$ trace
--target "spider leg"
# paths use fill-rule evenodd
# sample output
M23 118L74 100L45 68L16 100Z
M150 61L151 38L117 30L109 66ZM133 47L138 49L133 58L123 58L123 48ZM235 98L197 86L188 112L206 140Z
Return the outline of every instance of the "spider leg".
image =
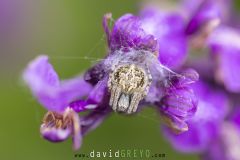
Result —
M112 92L111 93L111 97L113 97L112 104L112 108L115 112L116 111L118 106L118 102L121 92L121 88L117 86L116 86L115 90Z
M138 92L137 96L136 100L137 99L135 102L134 108L133 109L133 113L136 112L140 101L142 99L142 95L139 93Z
M127 111L128 114L130 114L136 111L138 106L139 100L140 102L141 97L139 93L135 92L135 94L134 92L131 100L130 105Z
M113 85L110 92L111 92L110 95L109 105L112 106L113 104L114 98L116 87L117 86Z

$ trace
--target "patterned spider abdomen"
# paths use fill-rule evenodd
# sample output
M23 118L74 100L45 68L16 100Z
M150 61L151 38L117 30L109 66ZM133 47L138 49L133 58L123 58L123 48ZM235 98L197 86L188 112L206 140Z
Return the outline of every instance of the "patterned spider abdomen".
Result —
M136 112L139 103L144 97L147 93L149 89L149 87L151 83L151 75L146 73L144 69L137 65L133 64L126 64L117 67L113 69L109 76L108 87L111 94L111 96L109 104L112 108L114 111L118 111L123 112L130 114Z

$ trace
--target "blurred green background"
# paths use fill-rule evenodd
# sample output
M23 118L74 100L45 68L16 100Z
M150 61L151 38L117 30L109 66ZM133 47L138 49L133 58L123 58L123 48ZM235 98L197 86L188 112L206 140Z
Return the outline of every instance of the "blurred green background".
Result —
M0 134L0 160L41 160L45 159L54 160L60 160L81 159L73 157L75 153L88 153L93 150L100 151L105 151L123 149L149 149L154 153L166 153L166 159L172 160L179 159L198 159L197 155L185 155L175 152L161 134L159 117L155 111L151 109L146 109L141 113L135 116L127 117L114 114L110 117L99 127L84 138L82 148L76 152L72 152L71 139L62 143L54 144L44 140L40 137L39 128L45 109L39 105L31 95L26 87L22 84L20 76L23 69L30 60L41 54L45 54L49 55L51 63L54 65L61 78L68 78L81 72L93 64L105 54L106 46L104 35L101 23L102 17L106 12L112 12L114 20L126 12L136 13L139 7L138 0L75 0L43 0L39 1L35 0L0 0L1 1L6 1L9 11L4 12L10 15L10 18L16 18L12 21L8 22L0 36L0 52L1 90L0 95L1 99ZM84 57L90 57L90 59L84 59Z

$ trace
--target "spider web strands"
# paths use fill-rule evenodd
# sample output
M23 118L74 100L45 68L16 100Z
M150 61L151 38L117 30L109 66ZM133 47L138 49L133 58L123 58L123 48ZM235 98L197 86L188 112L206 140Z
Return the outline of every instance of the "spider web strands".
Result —
M106 38L107 38L105 33L103 33L101 37L97 43L90 49L88 53L83 56L60 56L62 55L58 56L52 56L49 58L56 59L67 59L71 60L73 59L80 60L78 59L83 60L90 60L92 64L93 61L94 62L98 62L102 60L104 60L104 58L102 58L94 57L94 53L96 53L95 51L102 45L104 45L108 48L108 46L106 46ZM115 22L115 21L112 17L110 20L110 24L108 25L112 26ZM108 49L107 49L104 52L105 55L106 53Z
M50 56L50 59L54 59L67 60L86 60L84 61L88 60L92 63L101 61L102 60L104 59L102 58L100 58L96 56L96 50L100 48L105 44L105 37L106 39L105 33L104 35L103 33L101 37L96 43L85 55L83 53L83 56L76 56L66 55L62 55ZM108 51L100 51L102 52L98 55L100 55L104 54ZM102 53L103 52L105 53Z
M105 44L106 36L107 35L103 34L102 35L99 41L92 47L88 53L82 56L66 56L64 55L50 56L51 59L57 59L72 60L76 59L77 60L88 60L92 63L102 61L100 60L104 60L103 58L99 58L94 56L95 50L101 46L99 45ZM131 34L131 32L130 30L128 31L125 30L122 34L118 27L117 29L119 34L120 46L120 50L123 49L125 49L124 44L126 45L126 42L130 42L130 43L134 49L135 48L137 47L134 42L130 39L127 39L127 36L122 35L125 34ZM112 28L116 21L111 17L109 22L110 24L108 25ZM116 43L116 39L112 39L113 43L115 41ZM107 50L104 52L108 52ZM128 23L127 25L129 25Z
M57 59L72 60L89 60L91 62L98 62L105 59L93 57L81 56L52 56L49 58L53 59Z
M102 35L100 39L90 50L90 51L84 56L89 57L94 53L96 52L94 52L101 44L105 44L106 36L107 35L103 34Z

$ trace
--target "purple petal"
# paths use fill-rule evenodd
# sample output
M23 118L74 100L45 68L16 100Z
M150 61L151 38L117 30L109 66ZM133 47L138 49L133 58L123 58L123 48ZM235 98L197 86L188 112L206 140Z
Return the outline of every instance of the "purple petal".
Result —
M87 109L95 109L99 103L103 100L105 95L107 92L107 81L105 78L97 83L89 94L86 100L80 100L72 102L69 106L74 110L76 111L74 112L79 112L83 111Z
M60 127L59 129L55 128L51 128L47 127L43 124L40 129L41 134L43 137L49 141L54 142L60 142L65 140L70 136L71 132L71 128L61 129Z
M194 0L196 1L188 0L181 0L181 3L183 8L182 8L187 16L192 16L193 13L196 12L196 11L201 4L204 0Z
M192 90L186 87L183 88L173 89L168 90L168 91L167 95L162 98L161 103L162 104L160 108L161 111L166 114L172 115L178 117L182 120L185 120L191 117L195 114L197 107L197 101L195 95Z
M187 42L185 37L181 35L177 37L177 36L170 35L168 36L163 38L161 41L159 39L159 59L161 63L169 67L174 68L178 67L182 65L186 59L187 55Z
M196 113L192 120L197 121L199 119L203 120L204 119L208 121L221 122L226 116L229 110L229 103L228 96L223 92L219 90L211 88L209 85L202 81L198 81L198 82L192 85L192 87L196 95L199 99L199 109Z
M112 51L118 50L121 49L129 50L129 48L133 48L139 50L143 49L145 50L149 50L154 53L157 49L157 42L156 38L152 35L146 34L142 27L142 23L140 19L140 18L137 17L130 14L125 14L116 21L114 25L113 29L111 33L110 47Z
M39 56L28 65L23 74L23 78L26 83L29 87L34 95L38 100L46 109L60 112L64 110L71 102L80 98L87 95L90 91L92 86L83 80L82 76L76 77L72 79L67 80L60 82L56 72L54 70L52 66L48 61L48 57L46 56Z
M154 8L145 8L147 9L143 10L141 14L142 18L142 27L147 34L150 34L157 38L159 46L159 59L163 64L168 66L169 67L176 67L181 65L184 61L187 55L187 43L184 31L185 27L185 23L183 17L178 13L174 13L176 12L170 13L160 12L158 9Z
M100 81L103 79L104 79L104 77L106 74L104 68L105 67L103 63L101 63L101 62L97 64L92 67L85 72L84 76L84 80L90 83L94 86Z
M89 94L88 99L88 101L92 102L99 103L104 99L104 97L107 92L107 83L108 79L106 78L104 78L104 79L100 81L97 83Z
M101 107L99 107L100 109L95 110L91 112L87 115L83 117L81 117L82 134L83 135L85 135L99 126L106 118L110 113L111 110L109 108L105 108L101 109Z
M94 102L88 101L90 100L77 100L79 101L75 101L71 103L70 103L69 107L71 108L76 112L80 112L90 109L95 109L97 106L98 105Z
M237 126L239 130L240 133L240 110L238 105L234 111L233 115L231 115L231 119L230 117L231 122Z
M240 92L240 75L236 71L240 69L240 62L239 64L240 58L240 33L233 29L225 27L220 27L212 34L208 41L209 46L211 50L212 54L215 59L215 63L217 67L216 70L216 75L215 75L217 80L223 83L228 90L234 92Z

